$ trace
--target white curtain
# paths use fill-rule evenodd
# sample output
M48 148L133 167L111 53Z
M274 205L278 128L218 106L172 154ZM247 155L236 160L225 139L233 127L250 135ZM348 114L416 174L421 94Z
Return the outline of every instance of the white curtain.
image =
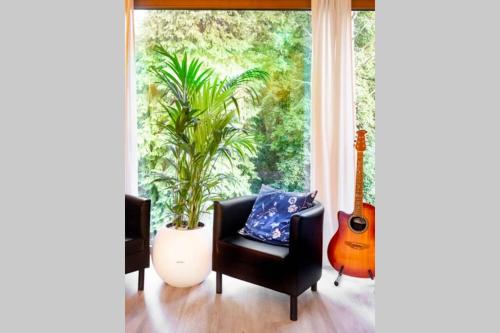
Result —
M137 147L137 124L136 109L135 78L134 43L134 17L133 13L134 5L134 0L125 0L125 23L126 29L125 58L125 73L126 77L125 82L125 136L124 140L125 144L125 192L131 194L137 195L138 189L138 170Z
M312 0L312 91L311 166L311 188L318 190L318 199L325 206L324 225L324 252L325 256L328 244L338 226L336 214L339 209L350 213L353 209L354 193L355 167L354 135L355 131L355 115L353 101L353 81L352 38L351 11L351 0ZM327 259L323 264L328 265Z

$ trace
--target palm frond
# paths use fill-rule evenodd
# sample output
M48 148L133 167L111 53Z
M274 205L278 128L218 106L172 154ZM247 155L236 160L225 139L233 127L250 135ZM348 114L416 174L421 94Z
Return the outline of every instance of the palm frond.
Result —
M269 74L265 71L257 68L253 68L245 71L242 73L231 78L227 80L226 85L225 83L226 88L242 86L245 83L253 82L258 81L265 81L269 79Z

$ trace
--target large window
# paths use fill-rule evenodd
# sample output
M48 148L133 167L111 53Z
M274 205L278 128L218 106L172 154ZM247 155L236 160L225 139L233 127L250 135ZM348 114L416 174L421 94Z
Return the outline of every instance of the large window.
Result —
M155 57L151 49L154 44L160 43L172 53L181 54L185 52L191 57L200 58L206 66L213 68L220 76L230 76L252 68L260 68L268 72L270 77L259 91L261 97L258 103L247 103L241 108L245 128L252 133L256 140L257 152L248 162L237 164L237 168L230 171L236 180L225 195L229 197L258 192L262 183L268 184L291 191L304 191L309 189L310 139L310 76L311 54L311 11L204 10L135 10L137 92L139 156L139 193L152 199L152 222L153 230L162 225L167 212L165 208L168 192L163 190L160 185L152 183L150 174L156 167L162 148L155 131L156 115L160 110L151 99L153 79L147 69ZM368 130L368 148L365 165L365 199L373 203L375 198L374 179L374 35L374 12L353 12L354 39L356 63L356 101L358 126Z
M139 144L140 161L139 168L139 182L140 194L153 198L152 221L153 226L161 225L166 213L165 204L168 193L150 182L149 172L156 167L150 163L151 157L161 152L161 147L155 143L155 125L152 121L154 112L159 112L151 101L149 90L152 79L146 69L153 58L151 47L158 42L177 55L186 52L190 57L197 57L223 77L237 74L245 70L257 67L268 72L269 78L261 89L258 104L248 103L241 109L246 129L252 133L256 141L257 152L249 162L240 164L232 172L236 180L225 195L229 197L258 192L263 183L293 191L303 191L309 189L309 131L310 97L311 21L310 11L232 11L136 10L135 14Z

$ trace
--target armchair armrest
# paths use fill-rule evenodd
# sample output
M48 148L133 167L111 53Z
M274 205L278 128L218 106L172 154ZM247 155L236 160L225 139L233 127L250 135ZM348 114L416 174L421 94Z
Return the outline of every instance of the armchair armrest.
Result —
M142 238L146 243L149 247L150 223L150 210L151 202L150 200L126 194L125 197L125 236L130 237Z
M290 232L290 241L289 245L290 255L297 263L306 262L318 267L322 267L323 235L323 221L324 209L321 203L315 201L313 207L307 209L294 214L291 219Z
M253 195L254 196L245 196L222 201L214 201L214 209L213 240L215 241L233 234L243 227L251 212L252 208L257 196Z

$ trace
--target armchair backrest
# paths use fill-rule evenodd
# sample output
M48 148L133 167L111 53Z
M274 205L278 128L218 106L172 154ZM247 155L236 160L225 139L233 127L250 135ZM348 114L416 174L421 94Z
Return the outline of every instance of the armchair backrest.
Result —
M142 238L149 241L150 217L150 209L151 201L148 199L140 198L135 196L129 195L125 195L125 233L126 237L138 238Z
M254 203L257 197L256 195L252 195L221 201L214 201L214 226L213 235L214 241L233 234L237 233L237 231L243 227L251 212Z

